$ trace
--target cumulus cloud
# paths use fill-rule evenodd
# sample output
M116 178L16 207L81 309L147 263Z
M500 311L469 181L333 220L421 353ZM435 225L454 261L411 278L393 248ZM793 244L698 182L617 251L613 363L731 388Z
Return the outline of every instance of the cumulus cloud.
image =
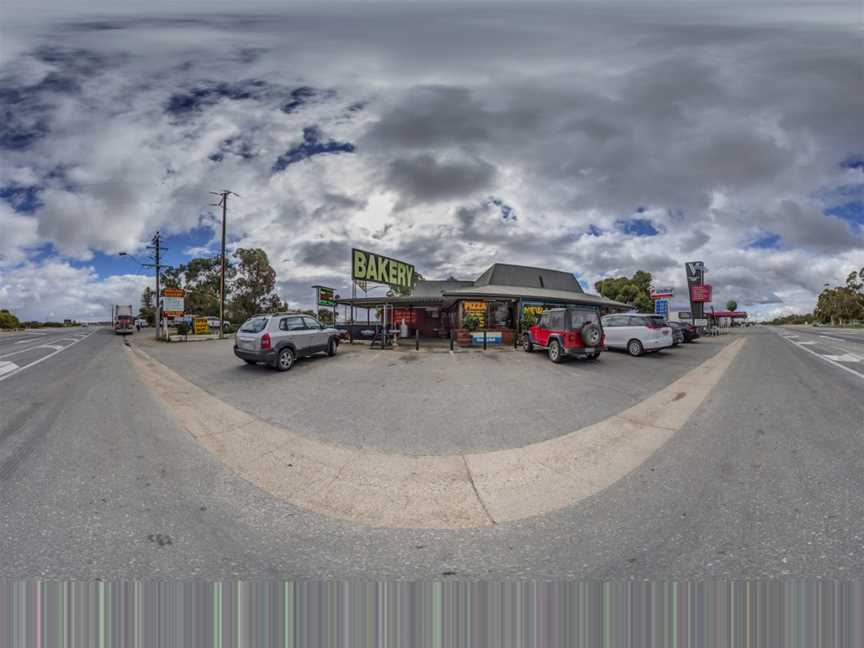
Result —
M810 309L824 282L837 283L853 268L864 265L864 235L858 218L864 167L848 162L864 156L864 80L855 2L817 10L799 6L757 5L713 3L494 4L488 3L333 3L287 7L259 0L237 9L228 5L125 4L12 4L4 10L0 75L0 297L34 317L91 312L93 293L140 288L133 275L99 276L84 266L97 253L141 250L157 228L168 237L219 223L209 212L209 190L231 188L242 196L231 201L229 245L264 247L277 269L283 296L298 305L311 302L310 284L323 282L347 292L348 248L357 245L409 260L427 277L474 277L494 260L569 269L590 285L600 277L646 269L683 290L683 262L704 259L719 303L730 297L763 313ZM60 276L76 289L64 294L49 287Z
M14 312L22 321L32 319L61 321L66 318L81 321L105 321L111 319L112 304L132 304L134 308L138 307L140 295L146 286L153 286L153 277L130 274L101 277L90 267L74 267L68 263L59 261L47 261L42 263L25 263L8 270L0 269L0 304Z

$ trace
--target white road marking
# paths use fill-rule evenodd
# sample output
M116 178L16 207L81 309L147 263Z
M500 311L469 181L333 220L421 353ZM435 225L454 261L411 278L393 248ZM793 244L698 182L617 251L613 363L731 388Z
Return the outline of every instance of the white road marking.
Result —
M814 345L817 343L814 341L801 341L799 342L795 342L796 344L801 345Z
M55 347L52 345L44 345L57 349L46 355L26 365L21 366L11 371L9 371L0 376L0 381L5 380L15 375L52 357L73 346L79 342L89 337L93 333L91 333L68 345L60 347Z
M19 367L14 363L6 361L0 361L0 376L2 376L13 371L16 371Z
M851 368L837 362L804 346L791 340L784 338L788 342L801 349L817 357L822 359L831 364L863 380L864 380L864 375L856 371Z
M845 340L838 338L826 335L824 335L820 334L819 337L829 339L834 341L845 342Z
M853 354L846 353L848 354L836 355L830 355L826 354L822 357L828 358L835 361L841 362L845 362L856 363L861 361L860 357Z

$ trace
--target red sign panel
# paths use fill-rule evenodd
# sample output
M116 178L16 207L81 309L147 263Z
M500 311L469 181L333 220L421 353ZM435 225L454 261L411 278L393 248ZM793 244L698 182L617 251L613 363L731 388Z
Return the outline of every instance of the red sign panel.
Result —
M712 299L712 286L707 284L703 285L694 285L690 286L690 300L693 302L710 302Z
M416 323L416 311L412 308L394 308L392 321L395 325L399 326L404 319L407 326L414 326Z

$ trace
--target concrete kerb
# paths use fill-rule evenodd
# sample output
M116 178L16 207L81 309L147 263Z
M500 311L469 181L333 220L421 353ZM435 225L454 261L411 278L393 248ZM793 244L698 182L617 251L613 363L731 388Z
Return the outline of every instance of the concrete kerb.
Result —
M705 399L747 341L740 337L719 353L652 396L622 412L597 423L553 439L516 448L482 453L441 456L412 456L353 449L309 439L298 433L257 419L226 404L158 362L133 345L126 348L144 383L166 404L189 433L233 471L274 496L306 510L371 526L407 528L462 528L481 527L548 513L569 506L608 487L639 466L674 435Z

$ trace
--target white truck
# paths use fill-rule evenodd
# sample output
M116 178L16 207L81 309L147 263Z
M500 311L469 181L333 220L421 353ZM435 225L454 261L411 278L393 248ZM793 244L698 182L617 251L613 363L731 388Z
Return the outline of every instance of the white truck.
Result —
M132 305L114 305L112 309L112 319L115 334L122 335L132 334L135 329L135 322Z

